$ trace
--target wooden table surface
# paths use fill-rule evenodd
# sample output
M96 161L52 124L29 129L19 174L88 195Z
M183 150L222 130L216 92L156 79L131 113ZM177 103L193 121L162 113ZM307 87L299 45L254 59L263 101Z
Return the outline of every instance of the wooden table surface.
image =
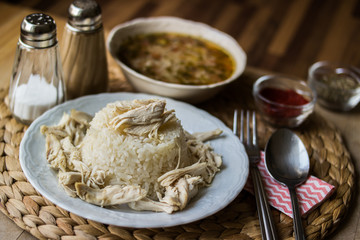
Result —
M226 0L190 0L134 0L130 1L110 0L98 0L102 8L104 26L108 30L120 23L138 17L169 15L204 22L233 36L243 48L248 56L248 70L259 72L263 70L291 74L306 79L309 66L316 61L323 60L337 61L354 65L360 68L360 0L330 0L326 1L312 0L250 0L246 1ZM0 24L0 87L7 87L9 84L17 40L19 36L20 24L22 20L27 14L40 11L50 14L56 21L58 28L58 35L60 40L67 15L67 9L72 0L57 1L33 0L0 1L0 15L3 19ZM315 110L334 124L341 132L353 159L358 174L360 168L360 106L347 113L329 111L317 105ZM360 239L360 213L359 180L357 178L356 192L351 209L346 219L331 238L336 240L349 239ZM35 239L28 233L23 231L4 215L0 213L0 239Z

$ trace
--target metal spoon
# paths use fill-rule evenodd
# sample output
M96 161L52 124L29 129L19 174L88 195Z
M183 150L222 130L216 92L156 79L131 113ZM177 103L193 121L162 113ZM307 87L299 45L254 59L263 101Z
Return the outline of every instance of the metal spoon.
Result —
M289 190L292 204L295 237L295 239L305 239L304 229L302 225L298 202L295 190L296 186L304 182L307 178L309 171L310 164L308 155L305 147L300 138L293 132L287 129L278 129L270 138L265 149L265 163L268 171L273 178L279 182L287 186Z

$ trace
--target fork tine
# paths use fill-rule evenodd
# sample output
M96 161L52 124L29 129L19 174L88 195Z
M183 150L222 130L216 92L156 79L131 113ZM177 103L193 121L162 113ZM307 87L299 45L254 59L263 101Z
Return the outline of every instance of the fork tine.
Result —
M250 112L248 109L246 112L246 130L247 142L246 140L248 146L249 144L250 146Z
M253 133L252 136L252 142L254 146L257 144L257 135L256 128L257 130L256 121L256 115L255 111L253 111L252 118L253 129L252 132Z
M233 131L234 135L238 136L238 131L237 133L238 125L238 111L236 108L234 111L233 127Z
M244 142L244 129L243 131L244 127L244 112L245 111L241 110L240 121L240 141L243 142Z
M244 142L244 124L246 124L246 144L249 145L252 140L253 146L254 145L256 145L256 131L252 130L252 137L250 134L251 127L250 124L250 112L248 109L246 112L246 121L244 121L244 110L240 110L240 128L238 125L238 120L239 116L238 111L237 109L234 110L233 129L233 133L237 136L238 136L241 142ZM255 110L252 114L252 124L254 129L256 129L256 119ZM252 139L251 141L250 138Z

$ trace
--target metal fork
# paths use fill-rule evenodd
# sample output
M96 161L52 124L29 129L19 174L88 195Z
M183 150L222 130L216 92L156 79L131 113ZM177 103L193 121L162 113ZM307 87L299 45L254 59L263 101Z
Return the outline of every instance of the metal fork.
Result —
M250 111L246 111L246 142L244 136L244 112L245 111L241 110L240 121L240 134L238 131L238 112L236 109L234 113L233 129L233 133L240 138L240 140L244 145L249 159L250 167L250 172L252 177L254 188L254 192L256 200L261 231L263 240L268 239L278 239L275 227L267 200L266 195L262 181L260 173L257 167L257 164L260 160L260 150L257 143L256 122L256 115L254 111L252 114L252 135L250 135Z

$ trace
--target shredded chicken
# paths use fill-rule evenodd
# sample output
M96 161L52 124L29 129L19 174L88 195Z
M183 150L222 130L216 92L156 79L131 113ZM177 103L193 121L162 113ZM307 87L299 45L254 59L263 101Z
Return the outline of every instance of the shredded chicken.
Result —
M187 174L194 175L192 176L202 175L206 173L206 169L207 165L206 163L199 163L199 162L184 168L179 169L175 169L166 173L158 178L158 180L162 186L166 187L171 185L177 180Z
M192 197L196 195L198 191L198 186L203 183L202 177L198 176L193 177L189 175L185 175L185 176L178 179L174 185L167 186L166 189L165 194L163 198L160 198L160 202L169 204L170 205L174 206L178 206L180 210L184 209L185 207Z
M107 186L102 189L95 189L90 187L85 184L77 182L75 186L77 194L80 198L90 203L97 205L103 206L116 205L131 202L137 201L144 198L146 195L146 191L137 186L128 186L122 187L117 185L113 185Z
M59 169L62 171L66 171L67 167L67 161L66 156L65 156L59 140L54 134L51 133L46 136L46 149L47 161L49 162L51 167L55 169Z
M196 139L198 141L204 142L215 138L219 136L222 132L223 131L219 129L215 129L215 130L204 132L197 132L192 134L188 133L187 132L187 137L190 139Z
M118 115L111 120L110 123L114 128L129 134L139 135L145 135L150 133L150 137L156 137L159 127L167 122L172 120L175 116L174 111L165 111L165 101L157 101L155 102L151 102L148 104L128 111Z
M175 211L178 211L179 209L177 206L164 203L157 201L155 201L145 197L146 198L144 198L140 200L128 203L128 206L133 209L139 211L145 210L149 211L162 212L171 213Z
M82 178L82 174L79 172L66 172L60 171L58 174L59 182L63 187L67 194L72 197L76 197L77 195L75 187L75 183L77 182L81 182Z
M41 126L41 133L46 136L46 157L50 166L58 171L59 182L69 196L78 197L90 203L104 207L109 206L115 206L127 203L129 207L135 210L146 210L170 213L184 209L188 203L197 193L200 187L209 186L222 164L221 156L213 152L211 146L204 142L220 135L222 131L218 129L212 131L192 134L185 132L186 143L189 153L196 161L191 165L176 168L158 177L158 181L163 190L156 192L157 199L150 198L146 190L134 185L111 185L106 172L94 166L87 165L83 160L81 152L82 143L92 120L91 116L73 109L69 114L65 113L57 126ZM165 110L166 101L151 99L149 100L135 100L125 104L121 102L114 108L111 116L105 126L112 128L120 134L129 134L141 137L158 138L158 132L161 127L172 121L178 121L173 110ZM98 123L97 127L101 127L102 123Z

